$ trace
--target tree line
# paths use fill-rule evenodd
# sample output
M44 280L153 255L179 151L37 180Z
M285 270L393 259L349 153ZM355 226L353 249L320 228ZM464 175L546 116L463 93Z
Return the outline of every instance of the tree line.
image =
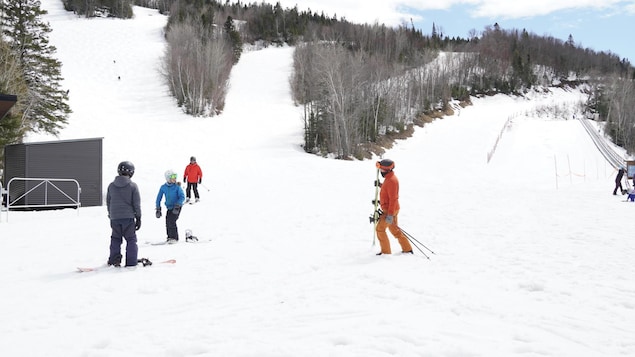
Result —
M503 30L496 24L467 39L442 37L438 34L424 36L416 29L405 26L387 28L381 25L341 24L321 33L328 36L305 39L304 44L296 48L294 62L293 92L297 101L305 107L305 150L342 158L368 156L368 146L387 134L399 132L423 119L450 111L449 103L453 100L469 101L469 96L487 95L496 93L521 94L536 85L551 86L556 82L576 84L580 81L569 82L569 78L583 79L606 93L599 100L603 106L614 110L599 111L600 117L621 128L613 131L631 138L635 115L632 106L635 98L626 83L632 85L635 75L631 64L610 53L596 52L576 46L571 37L565 42L551 37L537 36L524 30ZM622 138L624 144L631 143Z
M569 78L582 79L604 93L596 106L589 104L589 109L622 129L609 131L626 135L628 124L634 122L632 111L624 110L633 100L632 94L618 83L632 83L635 77L632 64L612 53L598 52L578 46L571 36L565 41L548 36L539 36L525 30L503 29L496 23L480 32L472 31L467 38L445 36L434 24L430 36L408 24L392 27L381 24L356 24L340 18L310 11L299 11L297 7L283 9L280 4L180 0L172 2L169 8L168 40L175 25L202 29L199 44L214 38L224 40L225 44L218 52L243 43L271 45L287 44L296 46L291 84L295 102L304 107L304 149L308 152L344 158L367 156L385 137L404 132L413 125L450 111L451 100L469 101L470 96L499 93L520 94L536 85L549 86L555 82L576 84L580 81L570 82ZM205 85L174 86L172 78L191 78L194 83L205 75L183 76L183 68L173 64L193 61L200 51L189 50L167 59L173 65L166 69L166 76L177 99L192 115L212 115L221 111L224 93L203 95L216 100L208 100L206 110L197 111L186 108L194 96L179 88L205 88ZM222 60L223 75L211 81L210 91L223 91L225 87L217 84L227 80L231 66L239 58L234 54L232 64L228 59ZM234 25L233 40L227 34L229 20ZM181 41L169 42L169 54ZM163 1L162 6L167 9L170 1ZM623 118L613 120L618 112ZM614 110L602 111L605 106Z
M88 18L93 17L105 17L128 18L132 18L133 14L132 5L134 1L128 0L62 0L63 4L65 10L70 11L78 15L83 16Z

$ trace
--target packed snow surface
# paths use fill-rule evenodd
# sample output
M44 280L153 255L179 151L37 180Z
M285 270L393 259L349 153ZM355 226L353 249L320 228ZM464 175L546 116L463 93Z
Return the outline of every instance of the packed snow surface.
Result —
M272 48L244 53L232 72L224 113L214 118L187 117L175 104L159 74L167 18L152 10L136 7L134 20L83 19L63 10L61 1L43 0L62 71L73 113L58 139L103 137L103 190L114 179L118 162L128 159L135 164L143 211L142 226L138 232L139 254L156 262L151 268L110 269L78 274L76 267L103 265L108 255L110 229L105 206L41 212L2 212L0 226L0 283L3 288L0 309L0 353L4 356L366 356L490 356L635 356L635 241L630 230L635 204L613 194L615 171L601 156L578 120L573 120L586 96L578 90L554 89L518 97L473 98L473 104L415 131L413 138L398 142L382 157L394 159L400 184L401 227L426 246L411 255L401 255L397 241L391 238L394 255L377 256L370 221L377 160L340 161L307 154L301 149L303 130L301 108L294 106L289 87L293 47ZM196 156L204 174L200 203L184 206L178 225L182 239L186 228L208 243L154 246L145 243L165 240L164 220L154 218L154 203L165 170L173 169L181 175L191 156ZM30 141L57 140L47 135L31 135ZM172 257L177 264L156 264Z

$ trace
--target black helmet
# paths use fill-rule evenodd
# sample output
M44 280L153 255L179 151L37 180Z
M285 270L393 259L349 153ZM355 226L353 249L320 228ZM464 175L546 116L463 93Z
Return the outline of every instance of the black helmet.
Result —
M196 157L195 156L191 156L190 159L191 162L196 162Z
M118 167L118 171L117 169L119 175L124 175L130 177L132 177L134 173L135 169L134 165L129 161L124 161L120 163L119 163Z
M378 169L386 171L390 171L394 169L395 165L394 161L393 161L389 159L384 159L380 161L378 161L376 165Z

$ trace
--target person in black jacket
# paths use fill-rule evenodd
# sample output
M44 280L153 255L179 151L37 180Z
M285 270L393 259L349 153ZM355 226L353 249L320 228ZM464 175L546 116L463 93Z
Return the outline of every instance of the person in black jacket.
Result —
M613 195L617 195L617 191L619 187L621 193L624 194L625 192L623 189L621 181L625 172L624 168L621 168L620 166L620 168L615 179L615 187L613 193Z
M112 231L111 236L110 253L107 265L120 266L122 261L121 248L124 237L126 241L126 254L125 267L137 266L138 247L137 242L136 231L140 229L141 223L140 195L138 187L131 179L134 173L135 167L130 161L123 161L118 166L118 175L108 187L106 199L108 214Z

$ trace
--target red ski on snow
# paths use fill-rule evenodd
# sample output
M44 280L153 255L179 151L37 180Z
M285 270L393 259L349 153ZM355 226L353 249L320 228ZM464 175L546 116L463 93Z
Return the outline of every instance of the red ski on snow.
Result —
M92 272L97 271L101 269L111 267L107 265L101 265L103 266L93 267L78 267L77 270L79 272ZM159 262L153 264L172 264L176 263L176 259L170 259L168 260ZM143 266L144 267L148 266L152 266L152 264L144 265L140 264L138 264Z

